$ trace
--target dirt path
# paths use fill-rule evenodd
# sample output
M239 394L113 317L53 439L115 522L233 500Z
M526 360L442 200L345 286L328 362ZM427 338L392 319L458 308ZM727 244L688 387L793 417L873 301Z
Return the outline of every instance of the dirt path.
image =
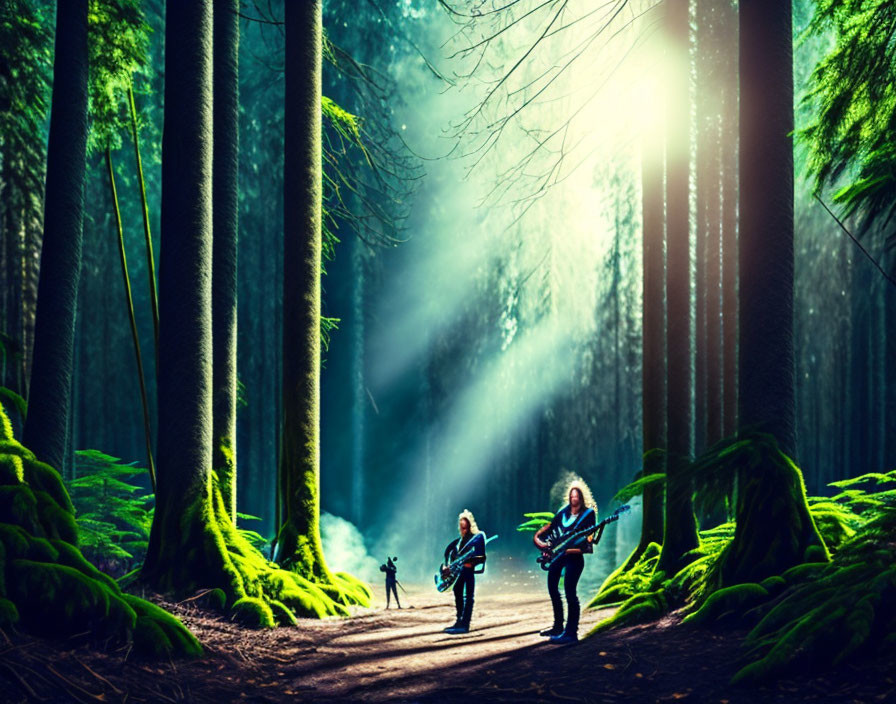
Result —
M743 631L710 631L678 625L675 618L588 639L570 647L554 647L536 634L551 621L550 604L544 591L504 594L479 590L471 633L452 637L441 631L455 619L451 593L439 595L431 586L408 586L410 593L402 600L414 608L360 610L351 619L303 620L298 627L263 631L245 629L187 604L165 605L177 612L206 646L207 656L198 661L165 663L140 661L123 649L101 653L87 643L53 642L16 634L0 634L0 702L194 702L198 704L313 702L508 702L557 701L614 702L713 702L719 704L752 704L756 702L896 702L893 656L878 656L830 672L799 675L756 689L734 688L727 684L737 668ZM608 613L584 612L581 633Z
M537 632L550 625L552 618L550 604L544 593L500 594L480 594L477 600L470 634L447 635L441 630L453 623L455 614L452 593L438 594L435 590L409 586L406 601L412 608L371 611L344 622L324 622L311 625L308 634L315 642L314 650L303 654L288 670L296 685L322 696L345 700L378 701L389 698L410 699L464 681L470 671L486 663L485 675L509 660L527 657L526 653L535 649L553 648ZM585 613L582 626L582 633L606 613Z

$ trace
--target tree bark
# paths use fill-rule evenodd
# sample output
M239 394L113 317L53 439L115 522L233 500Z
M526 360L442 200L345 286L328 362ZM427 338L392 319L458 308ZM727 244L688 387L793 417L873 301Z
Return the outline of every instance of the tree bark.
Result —
M239 37L239 4L237 0L218 0L214 6L214 68L213 237L212 311L213 321L213 464L225 506L232 521L236 521L236 400L237 374L237 272L239 117L238 55Z
M794 231L793 220L793 148L791 136L794 127L793 102L791 7L776 0L746 0L740 4L740 149L741 235L739 243L740 284L740 354L739 405L740 427L772 433L785 453L793 457L795 445L793 314Z
M327 579L328 573L319 536L320 492L319 426L320 362L322 169L321 118L322 21L320 0L308 0L300 3L287 3L285 7L286 56L285 107L283 353L282 386L282 429L278 472L282 519L277 541L278 561L310 578Z
M753 436L761 453L740 473L735 537L725 550L719 564L722 586L757 581L806 560L808 547L823 544L807 506L803 474L780 453L792 456L795 444L793 325L793 156L791 136L793 128L792 19L790 3L773 0L741 0L740 7L740 137L741 235L739 240L740 306L739 421L744 438Z
M194 587L196 574L217 587L215 576L222 568L221 548L210 545L211 528L216 519L211 502L212 432L212 322L211 317L212 243L212 3L208 0L185 3L173 0L166 5L165 110L163 141L159 307L160 315L160 375L158 381L158 481L155 512L143 574L149 583L162 591L181 591Z
M641 161L643 241L642 248L643 276L642 284L643 306L642 341L642 453L665 447L665 381L666 375L665 352L665 282L663 240L664 208L662 163L662 139L655 138L645 141ZM662 483L646 486L642 496L642 524L639 544L627 563L629 567L633 565L652 541L661 545L663 538L663 509L664 495ZM662 463L653 454L649 460L645 457L643 468L644 475L663 471Z
M722 99L722 275L722 370L723 418L722 433L725 438L735 434L737 427L737 332L738 310L737 292L738 248L737 239L738 103L737 54L737 14L730 4L724 3L721 46L725 48L725 57L722 64L724 72L721 91Z
M669 74L666 80L669 97L666 126L666 212L667 262L666 285L667 315L667 407L666 509L663 549L658 567L670 573L676 572L683 564L683 555L699 545L693 508L691 481L686 474L691 453L692 413L691 396L690 315L689 178L689 16L687 0L666 0L665 24L669 51L667 55Z
M76 306L81 261L87 129L87 0L68 0L58 3L52 103L48 145L44 229L38 289L28 414L22 441L41 460L60 470L65 460L71 387Z

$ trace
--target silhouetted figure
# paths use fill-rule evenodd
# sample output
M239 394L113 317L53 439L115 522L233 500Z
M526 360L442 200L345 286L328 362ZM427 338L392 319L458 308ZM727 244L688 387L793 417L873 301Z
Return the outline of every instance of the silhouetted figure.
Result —
M397 567L394 563L397 561L397 557L387 558L387 562L380 566L380 571L385 573L385 583L387 603L386 609L390 609L390 597L393 593L398 609L402 608L399 601L397 589Z

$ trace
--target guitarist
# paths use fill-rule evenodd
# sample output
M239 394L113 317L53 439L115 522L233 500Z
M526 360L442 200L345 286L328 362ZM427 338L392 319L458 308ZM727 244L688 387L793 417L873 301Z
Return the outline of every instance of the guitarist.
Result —
M550 643L560 645L578 642L577 632L580 614L580 606L576 591L577 584L584 568L584 553L593 553L593 545L599 541L603 531L602 526L596 536L583 536L567 547L564 553L555 560L549 569L547 581L553 608L554 617L553 626L540 632L541 636L550 636ZM566 534L596 525L596 508L590 491L584 481L576 480L570 484L568 491L568 504L555 515L551 522L537 531L533 539L536 546L543 551L549 549L551 544L541 538L546 534L553 537L554 544ZM563 623L563 608L558 584L564 571L564 588L568 611L568 616L565 630Z
M452 634L468 633L474 601L475 579L475 568L486 562L485 540L477 525L472 513L465 509L459 516L458 521L459 537L446 546L444 556L445 562L440 569L444 577L449 573L447 565L457 556L471 547L475 550L463 567L453 587L457 616L455 624L443 630L447 633Z

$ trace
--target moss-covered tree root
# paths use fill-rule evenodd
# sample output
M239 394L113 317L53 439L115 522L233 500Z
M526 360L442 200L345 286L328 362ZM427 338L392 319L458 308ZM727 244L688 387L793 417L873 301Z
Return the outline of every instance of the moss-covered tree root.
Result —
M781 575L787 586L779 598L770 603L764 616L748 635L746 641L748 663L733 678L733 682L758 682L786 671L797 665L821 668L838 664L862 652L895 651L896 647L896 555L891 537L896 526L896 517L889 517L889 531L882 536L876 533L880 526L871 524L846 544L831 563L810 563L792 568Z
M731 445L721 463L730 463L739 470L740 487L735 534L718 561L715 575L718 587L759 581L803 562L808 548L813 547L828 559L827 551L809 508L802 473L792 460L781 451L773 437L765 434L757 434Z
M158 538L159 549L148 556L140 575L143 582L162 592L182 596L195 593L203 589L210 590L205 602L229 612L233 619L252 627L271 627L296 624L296 617L323 618L329 616L346 616L350 605L368 605L372 594L366 585L350 575L333 574L330 581L312 581L291 570L283 569L268 560L240 534L231 521L213 473L191 508L174 521L157 515L157 528L163 532Z
M52 467L36 460L33 454L13 438L10 422L0 404L0 628L17 624L30 631L44 635L62 637L88 632L99 638L132 643L138 651L153 655L198 656L202 651L199 642L175 617L143 599L123 593L117 582L91 565L76 547L77 531L71 502L58 473Z

